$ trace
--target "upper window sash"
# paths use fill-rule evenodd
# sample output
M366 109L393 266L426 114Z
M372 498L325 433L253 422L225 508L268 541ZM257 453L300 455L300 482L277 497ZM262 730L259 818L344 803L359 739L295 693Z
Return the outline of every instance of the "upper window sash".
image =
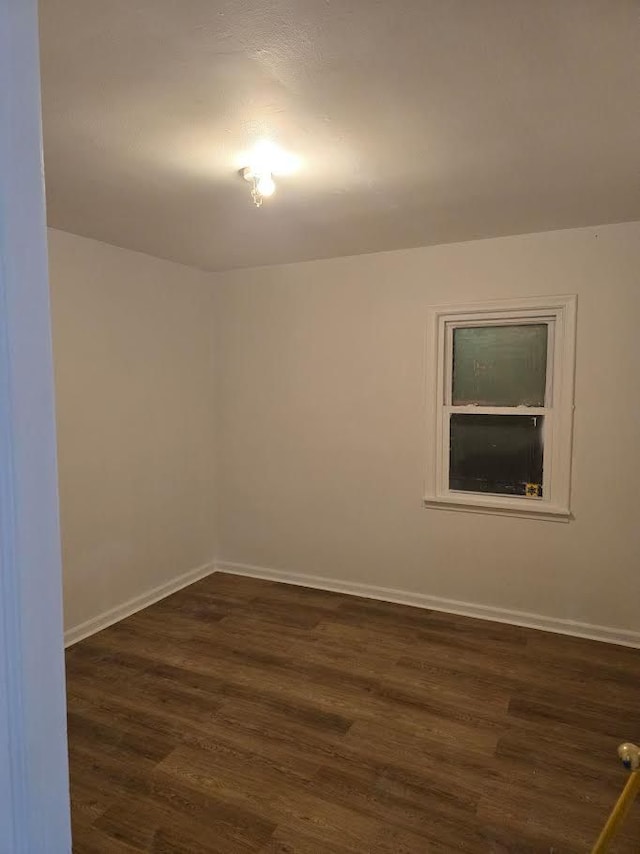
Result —
M453 365L454 329L476 327L483 328L505 326L518 326L539 324L548 326L547 340L546 383L543 408L550 410L553 406L553 374L555 342L555 314L550 316L521 316L510 318L501 318L494 321L493 318L463 322L458 320L446 322L444 327L446 339L445 341L444 382L442 390L444 398L444 405L454 407L457 411L461 411L465 405L452 403L453 387ZM525 410L530 413L535 408L523 404L516 407L509 408ZM478 412L481 406L488 409L488 405L479 405ZM501 409L506 407L494 407L494 409ZM476 406L474 403L466 406Z

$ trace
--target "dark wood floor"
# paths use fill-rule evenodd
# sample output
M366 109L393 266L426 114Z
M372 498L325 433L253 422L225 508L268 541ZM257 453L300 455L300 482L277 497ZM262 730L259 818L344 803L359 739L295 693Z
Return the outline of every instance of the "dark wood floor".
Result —
M588 852L627 776L615 757L618 742L640 737L640 651L434 612L218 573L72 647L67 654L74 852L140 852L303 854L422 854L426 852ZM640 806L638 802L616 851L640 853Z

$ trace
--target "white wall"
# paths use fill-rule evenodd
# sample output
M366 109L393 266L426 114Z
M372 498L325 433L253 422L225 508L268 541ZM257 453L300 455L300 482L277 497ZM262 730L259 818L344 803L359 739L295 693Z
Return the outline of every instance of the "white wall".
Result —
M65 624L68 630L212 560L215 554L214 520L215 492L213 440L214 422L212 375L212 278L192 269L55 230L49 230L50 269L57 404L59 475L63 545Z
M632 630L640 630L640 529L637 506L640 495L640 400L638 374L640 359L640 223L557 232L234 272L217 277L216 350L220 511L218 556L223 560L396 588L475 603ZM567 524L460 513L422 507L425 442L424 358L425 308L430 304L518 296L579 293L573 496L574 521Z
M49 231L54 333L66 621L69 629L214 559L385 587L449 599L639 632L640 540L636 503L640 487L638 364L640 357L640 223L483 241L211 275L60 232ZM572 521L567 524L459 513L422 507L425 454L424 343L426 306L436 303L555 293L579 293Z

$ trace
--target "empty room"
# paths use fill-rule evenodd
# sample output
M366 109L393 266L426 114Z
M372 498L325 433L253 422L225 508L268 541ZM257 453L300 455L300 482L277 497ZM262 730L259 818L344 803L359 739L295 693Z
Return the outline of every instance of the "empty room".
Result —
M39 0L40 82L57 469L47 494L59 512L72 851L82 854L440 854L444 852L640 852L640 529L637 499L640 493L640 2L636 0L89 0ZM0 842L1 854L65 854L64 845ZM24 640L43 623L36 609L24 618ZM62 697L62 642L59 636L60 670L48 669Z

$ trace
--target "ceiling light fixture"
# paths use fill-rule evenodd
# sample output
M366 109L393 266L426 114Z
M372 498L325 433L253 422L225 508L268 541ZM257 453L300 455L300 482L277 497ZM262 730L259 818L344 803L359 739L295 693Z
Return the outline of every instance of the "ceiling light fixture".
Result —
M251 195L253 201L256 207L261 207L264 199L273 195L276 189L276 185L271 171L264 171L256 174L250 166L242 169L242 175L244 179L252 184Z
M265 198L272 196L277 188L273 175L287 175L295 172L299 165L298 158L284 151L268 140L262 140L256 144L253 150L245 156L245 161L249 164L241 169L240 173L245 180L251 183L251 197L256 207L261 207Z

